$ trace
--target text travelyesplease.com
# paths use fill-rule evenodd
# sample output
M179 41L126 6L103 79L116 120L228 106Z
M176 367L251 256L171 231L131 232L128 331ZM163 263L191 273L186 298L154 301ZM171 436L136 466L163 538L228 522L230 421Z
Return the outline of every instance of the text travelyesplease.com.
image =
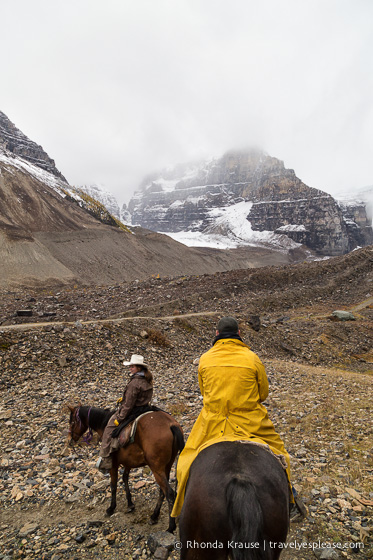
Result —
M316 541L312 542L296 541L285 542L287 543L280 542L264 541L262 545L264 549L272 548L285 549L294 549L298 550L305 549L358 549L363 549L365 545L361 542L348 542L344 543L338 542L326 542ZM185 547L189 549L258 549L261 547L261 543L257 542L241 542L231 541L223 542L219 541L205 542L200 542L193 540L185 542ZM182 543L178 540L175 544L175 549L182 549Z

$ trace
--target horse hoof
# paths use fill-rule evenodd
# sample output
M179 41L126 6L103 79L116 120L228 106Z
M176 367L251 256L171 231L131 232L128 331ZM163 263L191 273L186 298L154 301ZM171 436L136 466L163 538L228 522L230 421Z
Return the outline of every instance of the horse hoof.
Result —
M131 506L127 508L126 513L131 513L135 510L135 506Z
M106 515L109 516L113 515L115 510L116 509L112 508L109 507L106 511Z
M150 518L149 523L150 525L154 525L157 524L158 520L159 519L153 520L155 519Z

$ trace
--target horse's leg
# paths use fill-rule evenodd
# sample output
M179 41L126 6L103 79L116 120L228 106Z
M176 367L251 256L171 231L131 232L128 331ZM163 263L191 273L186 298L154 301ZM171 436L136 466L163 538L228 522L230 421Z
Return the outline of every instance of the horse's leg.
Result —
M163 488L162 488L161 484L159 484L160 488L160 491L158 500L155 508L153 513L151 517L151 524L155 524L158 520L161 508L165 497L165 493ZM166 470L167 484L168 482L171 469L173 462L173 460L167 465Z
M116 496L117 492L118 472L118 466L117 461L116 461L113 456L113 465L111 469L110 470L110 477L111 481L110 485L111 491L111 502L110 507L106 510L106 514L111 516L114 512L116 508Z
M175 457L173 457L169 464L168 464L166 468L167 484L168 494L166 491L166 496L169 508L169 523L168 532L173 533L176 528L176 519L171 517L171 513L174 505L176 495L177 487L177 478L176 483L175 490L170 486L169 480L171 469L174 462Z
M124 483L127 502L128 507L127 509L127 513L134 511L135 507L135 506L132 501L132 498L129 486L129 477L130 469L125 468L123 474L123 483Z
M159 489L159 497L152 515L151 516L150 520L150 524L154 524L157 523L159 516L162 504L164 500L165 495L162 489L160 487Z
M176 523L175 519L171 517L171 513L173 506L175 498L175 494L168 481L168 477L166 473L160 475L156 472L153 471L154 476L156 481L160 487L161 491L166 498L168 503L169 509L169 526L167 531L173 533L176 527ZM151 517L151 522L155 523L157 522L160 510L160 506L162 505L163 497L161 502L159 497L156 508L153 513ZM159 509L157 508L159 501L160 503Z

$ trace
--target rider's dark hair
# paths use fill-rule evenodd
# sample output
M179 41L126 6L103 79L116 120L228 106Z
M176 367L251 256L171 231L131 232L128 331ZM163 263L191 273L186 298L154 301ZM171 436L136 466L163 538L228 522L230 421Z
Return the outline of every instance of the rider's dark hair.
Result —
M152 374L148 368L143 366L142 368L144 372L145 378L149 383L152 383L153 379L153 375Z

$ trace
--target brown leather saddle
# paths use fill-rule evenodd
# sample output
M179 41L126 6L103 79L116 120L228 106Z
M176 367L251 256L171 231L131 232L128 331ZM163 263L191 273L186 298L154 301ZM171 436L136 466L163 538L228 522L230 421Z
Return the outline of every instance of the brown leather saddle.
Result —
M118 443L118 447L122 448L127 446L134 442L137 426L139 421L142 417L146 415L155 412L153 411L147 411L139 416L132 422L123 428L119 435L117 439Z

